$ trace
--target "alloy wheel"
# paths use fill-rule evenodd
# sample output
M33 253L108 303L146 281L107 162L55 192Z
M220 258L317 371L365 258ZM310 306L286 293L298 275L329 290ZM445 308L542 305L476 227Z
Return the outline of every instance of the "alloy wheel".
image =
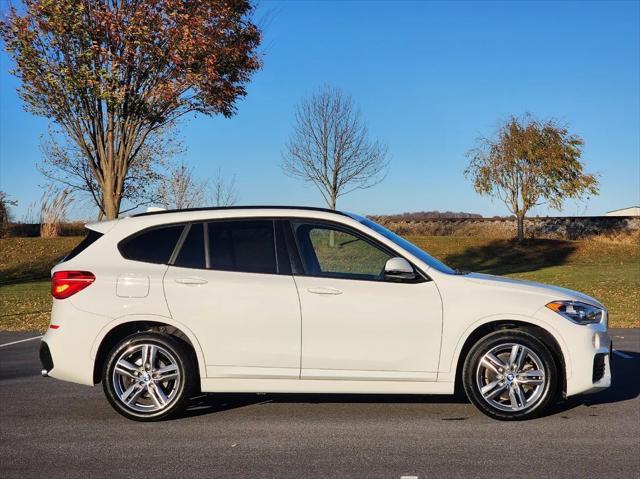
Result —
M128 408L134 411L142 413L156 413L169 407L179 395L182 379L176 357L164 347L154 344L143 343L135 345L125 350L116 360L112 375L112 380L116 397Z
M494 347L483 355L478 364L476 371L476 383L482 397L489 405L501 411L518 412L530 409L538 403L543 394L547 380L547 376L543 362L533 350L521 344L515 343L504 343Z

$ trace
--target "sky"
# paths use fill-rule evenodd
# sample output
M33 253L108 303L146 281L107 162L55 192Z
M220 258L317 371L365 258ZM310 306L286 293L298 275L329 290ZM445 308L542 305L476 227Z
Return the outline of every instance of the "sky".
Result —
M466 211L490 216L508 214L504 203L477 195L463 173L468 161L465 155L479 136L491 135L506 116L530 112L541 119L554 118L570 124L570 130L585 139L583 158L587 171L600 175L600 195L583 202L569 201L562 212L538 206L531 215L601 215L608 211L640 204L640 1L574 2L262 1L256 14L263 27L263 69L253 77L233 119L200 116L187 119L180 128L186 151L181 158L203 178L213 177L219 168L226 177L235 177L240 204L275 204L325 206L314 185L287 177L280 168L283 147L291 131L295 105L325 83L347 91L358 104L372 136L388 145L390 165L385 181L370 189L356 191L340 199L337 208L364 214L386 214L413 211ZM20 203L13 211L15 219L27 218L29 204L39 201L46 182L35 167L41 159L39 139L47 133L48 120L26 113L16 92L17 80L8 73L12 63L4 52L0 56L0 188Z

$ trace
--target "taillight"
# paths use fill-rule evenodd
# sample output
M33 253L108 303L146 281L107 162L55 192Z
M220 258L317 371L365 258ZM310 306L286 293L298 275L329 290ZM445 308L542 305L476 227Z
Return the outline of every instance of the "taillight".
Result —
M95 276L93 273L84 271L58 271L53 274L52 279L51 288L52 296L57 299L65 299L75 294L88 286L95 281Z

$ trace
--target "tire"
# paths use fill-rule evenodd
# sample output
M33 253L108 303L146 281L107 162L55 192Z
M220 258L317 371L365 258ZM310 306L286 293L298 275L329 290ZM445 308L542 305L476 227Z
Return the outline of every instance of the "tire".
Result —
M500 420L523 420L535 418L543 414L555 400L557 396L559 378L557 365L548 347L538 338L525 330L505 330L492 333L479 340L471 349L465 361L462 374L464 389L470 401L482 412L488 416Z
M170 336L156 333L137 333L127 337L114 346L108 355L103 368L103 390L110 404L120 414L130 419L138 421L156 421L171 418L184 410L197 384L196 367L188 347L182 342ZM143 359L148 359L144 368Z

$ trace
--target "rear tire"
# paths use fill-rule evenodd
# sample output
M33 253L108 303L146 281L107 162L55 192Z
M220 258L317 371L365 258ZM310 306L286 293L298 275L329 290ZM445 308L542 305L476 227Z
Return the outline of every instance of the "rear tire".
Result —
M114 346L108 355L103 368L103 388L106 396L112 407L120 414L130 419L140 421L156 421L171 418L184 410L197 384L196 367L186 344L170 336L156 333L136 333L127 337Z
M557 397L559 377L556 362L548 347L539 339L525 330L505 330L492 333L479 340L471 349L465 361L462 374L464 389L470 401L483 413L498 420L524 420L537 417L544 413Z

